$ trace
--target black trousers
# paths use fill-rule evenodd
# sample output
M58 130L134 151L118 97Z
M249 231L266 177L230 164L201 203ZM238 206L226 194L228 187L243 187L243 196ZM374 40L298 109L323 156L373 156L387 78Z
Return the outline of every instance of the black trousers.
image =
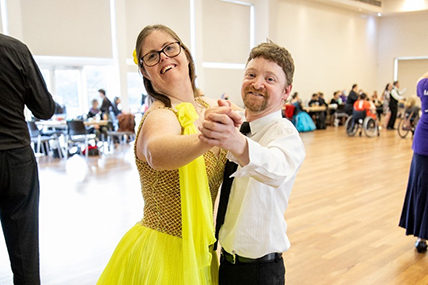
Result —
M285 268L283 258L278 259L274 261L266 263L242 263L232 264L225 260L222 256L219 271L219 285L285 285Z
M14 277L14 284L27 284L36 285L40 284L39 261L39 228L38 224L39 206L39 184L37 163L34 156L33 150L30 146L16 149L0 151L0 217Z
M397 104L391 104L389 105L391 113L391 114L390 118L388 122L387 128L391 129L394 128L396 119L397 118L398 106Z

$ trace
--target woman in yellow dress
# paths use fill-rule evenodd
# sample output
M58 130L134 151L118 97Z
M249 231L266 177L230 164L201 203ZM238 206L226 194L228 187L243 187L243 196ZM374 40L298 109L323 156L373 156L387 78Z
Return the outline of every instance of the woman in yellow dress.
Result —
M215 240L213 224L213 205L222 179L227 152L218 148L212 148L199 140L197 127L201 125L206 109L216 105L215 101L196 96L194 63L188 48L184 45L175 32L163 25L146 26L140 33L136 42L136 60L152 104L143 117L139 126L135 143L135 159L139 174L144 202L144 218L128 231L118 245L97 284L145 284L149 285L160 284L217 284L217 255L210 251ZM227 112L230 107L220 107Z

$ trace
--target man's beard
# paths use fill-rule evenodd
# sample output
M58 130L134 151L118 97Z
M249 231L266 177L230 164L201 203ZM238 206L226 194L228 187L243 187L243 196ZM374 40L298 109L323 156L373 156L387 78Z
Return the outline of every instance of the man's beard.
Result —
M254 88L250 86L244 89L244 96L243 100L245 107L249 110L253 112L259 112L264 110L267 108L268 104L269 95L264 91L259 91ZM255 96L247 93L250 92L263 95L263 98L259 98L263 101L261 101L256 98L251 98L251 96Z

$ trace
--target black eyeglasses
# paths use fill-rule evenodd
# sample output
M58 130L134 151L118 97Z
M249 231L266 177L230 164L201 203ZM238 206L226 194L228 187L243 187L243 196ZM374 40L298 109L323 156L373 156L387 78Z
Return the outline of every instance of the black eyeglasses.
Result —
M152 51L148 53L141 57L140 62L141 66L144 63L146 66L151 67L159 63L160 61L160 54L163 53L170 58L171 58L175 57L179 55L181 51L181 46L180 42L174 42L167 45L159 51Z

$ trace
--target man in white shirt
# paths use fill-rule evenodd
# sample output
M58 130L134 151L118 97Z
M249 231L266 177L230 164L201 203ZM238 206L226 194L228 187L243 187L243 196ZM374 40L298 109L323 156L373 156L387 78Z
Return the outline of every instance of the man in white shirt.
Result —
M401 95L406 91L406 88L401 91L399 91L400 85L399 86L399 81L395 81L393 84L393 88L390 93L390 97L389 106L391 113L390 119L389 119L387 127L388 130L395 130L395 123L397 115L398 109L398 101L399 101L405 98Z
M236 284L285 284L285 267L281 254L291 246L286 233L287 225L283 216L288 204L289 197L298 171L305 157L304 146L296 129L289 120L282 118L281 108L291 91L294 69L294 63L289 51L273 43L264 43L252 49L248 58L241 90L241 94L245 105L245 116L250 128L246 131L247 137L234 127L234 116L227 102L218 102L221 107L207 111L201 129L201 140L228 150L228 159L238 164L237 171L230 176L235 178L231 186L229 198L223 199L227 191L225 186L229 175L225 173L225 179L222 186L217 224L222 251L219 279L219 285ZM227 200L223 223L220 217L223 200Z

